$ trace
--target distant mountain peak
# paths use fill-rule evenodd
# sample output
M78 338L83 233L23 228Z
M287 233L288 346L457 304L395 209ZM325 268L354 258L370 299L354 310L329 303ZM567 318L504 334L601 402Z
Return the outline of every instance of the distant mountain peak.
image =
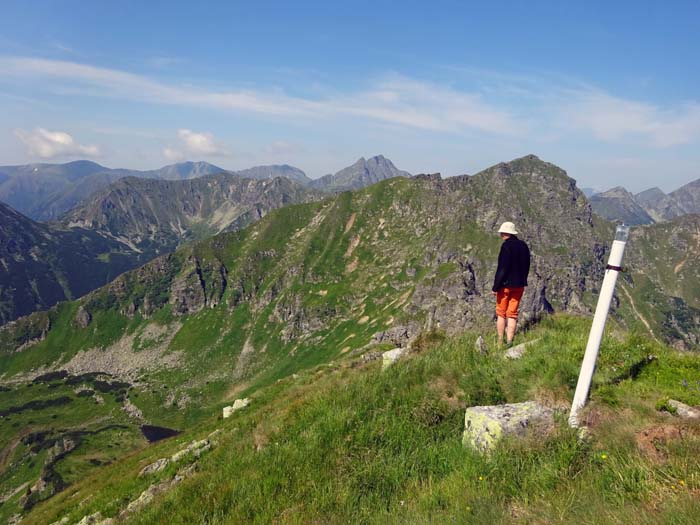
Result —
M391 160L380 154L367 159L362 156L352 165L342 169L334 174L326 175L311 182L309 186L324 191L334 192L358 189L389 178L398 177L411 177L411 173L397 169Z

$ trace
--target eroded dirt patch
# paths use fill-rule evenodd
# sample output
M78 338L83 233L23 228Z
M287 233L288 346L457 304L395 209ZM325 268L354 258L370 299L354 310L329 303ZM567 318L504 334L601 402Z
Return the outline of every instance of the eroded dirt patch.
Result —
M685 433L685 429L674 425L657 425L639 431L635 436L636 443L641 451L648 457L658 462L664 462L667 458L668 445L671 441L684 438Z

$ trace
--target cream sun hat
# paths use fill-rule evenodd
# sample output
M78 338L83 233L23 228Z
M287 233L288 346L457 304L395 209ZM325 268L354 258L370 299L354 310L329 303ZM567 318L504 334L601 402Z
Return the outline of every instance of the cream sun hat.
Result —
M515 228L515 226L513 222L511 222L507 221L507 222L502 223L498 231L498 233L504 233L513 235L517 235L518 233Z

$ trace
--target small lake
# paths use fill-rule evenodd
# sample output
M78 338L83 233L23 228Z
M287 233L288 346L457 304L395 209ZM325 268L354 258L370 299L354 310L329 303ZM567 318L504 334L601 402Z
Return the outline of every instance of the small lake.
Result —
M164 427L155 426L151 425L142 425L140 429L143 435L149 443L151 443L174 436L180 434L180 431Z

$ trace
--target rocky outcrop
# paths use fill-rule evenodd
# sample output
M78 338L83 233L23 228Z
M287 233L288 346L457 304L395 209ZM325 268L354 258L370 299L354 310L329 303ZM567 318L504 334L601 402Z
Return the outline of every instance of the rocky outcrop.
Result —
M193 314L206 306L216 306L220 301L227 287L227 270L219 261L208 262L203 265L198 258L190 257L185 264L185 270L173 280L170 289L170 302L173 312L177 315Z
M463 444L481 452L490 452L502 438L507 436L524 437L530 432L544 433L552 429L554 425L554 411L534 401L528 401L521 403L487 406L469 407L465 413L465 429L463 435Z
M87 311L83 305L80 305L76 314L75 319L77 325L81 328L86 328L90 323L92 319L91 314Z
M250 404L250 400L248 397L243 399L236 399L233 405L224 407L223 410L223 417L224 419L228 418L235 412L246 407Z

